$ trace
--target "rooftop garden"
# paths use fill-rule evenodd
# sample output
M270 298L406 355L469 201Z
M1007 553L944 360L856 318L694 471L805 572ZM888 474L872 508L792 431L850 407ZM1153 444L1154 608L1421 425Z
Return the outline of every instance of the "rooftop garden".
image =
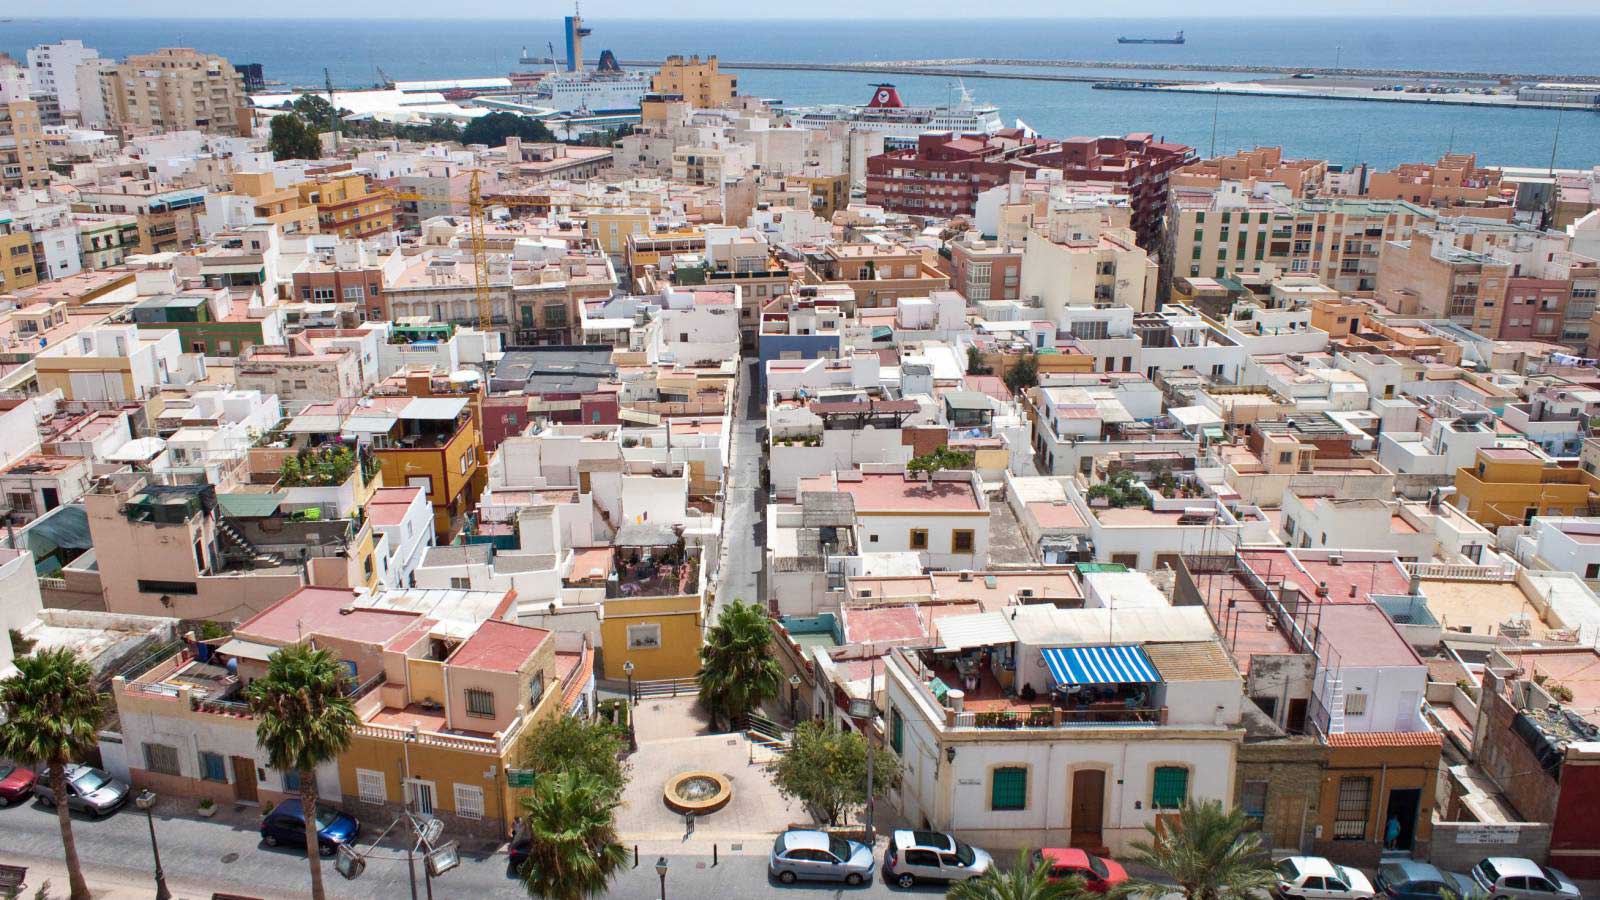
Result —
M280 473L280 485L284 487L320 487L341 485L348 480L356 465L356 457L353 451L346 447L339 446L306 450L284 460Z
M1147 509L1153 508L1153 502L1148 491L1131 471L1122 470L1115 473L1107 480L1091 486L1086 493L1086 498L1091 506L1098 507L1123 508L1141 507Z

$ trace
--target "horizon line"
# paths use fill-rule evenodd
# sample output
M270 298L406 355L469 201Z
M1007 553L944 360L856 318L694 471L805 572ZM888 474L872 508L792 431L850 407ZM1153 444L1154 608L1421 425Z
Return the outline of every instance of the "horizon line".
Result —
M1309 14L1239 15L1192 15L1120 16L1090 14L1071 16L1006 15L964 16L943 16L940 21L952 22L1003 21L1180 21L1199 22L1251 20L1314 20L1347 21L1358 19L1483 19L1501 17L1500 11L1432 13L1374 11L1346 15ZM495 15L425 16L377 13L367 15L303 13L292 15L260 15L200 16L171 14L142 16L86 14L24 18L12 17L0 26L65 21L170 21L199 22L329 20L367 21L376 19L427 22L482 21L549 21L545 18ZM751 20L811 22L824 21L875 21L905 23L905 18L887 15L839 15L815 17L746 15L732 16L644 17L635 16L599 17L595 21L682 22L718 22ZM1552 12L1522 14L1523 19L1555 19L1600 20L1600 13Z

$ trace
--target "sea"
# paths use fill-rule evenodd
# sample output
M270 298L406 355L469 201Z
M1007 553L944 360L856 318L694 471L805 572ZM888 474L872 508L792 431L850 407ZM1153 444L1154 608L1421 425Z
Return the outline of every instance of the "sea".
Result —
M669 54L718 54L723 60L833 62L979 57L1065 59L1218 65L1348 66L1552 75L1600 73L1600 55L1593 50L1600 17L1286 18L1055 19L926 20L909 15L891 20L585 20L592 29L585 56L610 48L619 59L657 59ZM1147 132L1195 146L1202 154L1280 144L1289 155L1387 167L1401 162L1431 160L1446 152L1476 152L1481 164L1583 168L1600 165L1600 111L1446 108L1396 103L1103 91L1078 83L975 79L964 84L976 101L997 105L1008 126L1019 120L1047 137ZM37 43L75 37L110 58L174 45L221 54L236 64L261 63L269 81L321 88L325 72L340 89L373 85L382 75L399 80L503 75L515 69L522 50L539 57L562 45L561 20L556 14L524 19L73 19L21 17L0 22L0 49L18 58ZM739 92L780 99L789 105L866 102L881 74L737 69ZM901 76L893 78L907 104L949 103L959 88L945 77ZM1117 36L1169 36L1181 28L1187 36L1185 45L1118 45ZM1139 72L1118 71L1113 77L1138 78ZM1204 73L1168 73L1176 77L1204 77Z

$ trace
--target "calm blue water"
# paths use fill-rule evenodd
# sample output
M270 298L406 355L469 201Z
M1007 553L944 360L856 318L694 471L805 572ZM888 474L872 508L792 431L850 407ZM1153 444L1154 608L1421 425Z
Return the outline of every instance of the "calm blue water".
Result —
M593 20L588 56L610 47L621 58L656 58L669 53L717 53L726 59L838 61L987 56L1183 62L1204 64L1345 65L1551 74L1600 72L1593 42L1600 18L1266 19L914 21L683 21ZM1097 91L1084 84L983 80L967 84L979 100L997 104L1006 120L1020 119L1050 136L1148 131L1210 150L1215 109L1217 150L1281 143L1290 154L1380 165L1433 158L1449 149L1477 152L1487 164L1542 165L1549 163L1557 116L1554 111L1437 109L1395 104L1233 97L1209 97ZM325 66L338 86L371 84L380 65L390 78L413 79L503 74L513 69L522 46L541 56L547 41L560 45L560 21L554 17L513 21L376 20L372 21L23 19L0 25L0 49L19 57L33 44L74 36L112 57L177 44L219 53L237 63L262 62L268 78L295 84L321 84ZM866 102L871 74L740 70L740 92L779 97L793 105L826 102ZM1600 163L1600 113L1567 113L1561 123L1557 165L1582 167ZM944 102L951 88L945 79L907 76L895 79L908 103ZM1116 45L1118 34L1167 35L1180 28L1189 36L1186 46Z

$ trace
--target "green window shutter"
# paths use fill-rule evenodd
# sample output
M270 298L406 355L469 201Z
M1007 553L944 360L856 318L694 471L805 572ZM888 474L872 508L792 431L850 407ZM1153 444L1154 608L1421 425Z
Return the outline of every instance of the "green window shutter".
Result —
M1180 767L1158 767L1154 773L1154 782L1152 800L1152 809L1171 809L1179 807L1187 797L1188 769Z
M903 753L903 718L896 708L891 707L891 747L898 754Z
M995 768L992 778L991 806L992 810L1021 810L1026 807L1027 787L1027 772L1025 768L1016 767Z

